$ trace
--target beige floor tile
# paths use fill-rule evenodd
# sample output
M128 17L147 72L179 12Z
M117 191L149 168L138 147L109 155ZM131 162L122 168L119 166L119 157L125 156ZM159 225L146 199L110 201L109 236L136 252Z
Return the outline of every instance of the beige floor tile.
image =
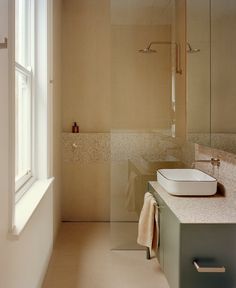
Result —
M156 259L146 260L145 255L145 251L134 251L136 250L118 251L110 250L110 227L109 223L63 223L60 230L50 262L45 280L42 288L134 288L169 288L165 278Z
M111 245L110 246L112 250L145 250L141 246L137 244L138 223L139 222L111 222L110 225L110 236L111 234L110 241Z

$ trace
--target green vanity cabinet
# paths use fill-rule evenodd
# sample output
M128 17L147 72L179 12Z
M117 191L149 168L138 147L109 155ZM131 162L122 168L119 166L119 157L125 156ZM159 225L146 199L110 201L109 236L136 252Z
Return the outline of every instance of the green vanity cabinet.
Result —
M178 220L159 195L155 191L151 186L149 190L154 196L156 198L159 208L158 210L159 214L158 220L159 222L159 241L157 253L158 258L161 266L168 280L170 288L179 288L179 278L180 270L179 261L180 257L179 255L180 251L179 246L180 248L180 223Z
M157 200L159 207L159 244L157 256L168 281L170 288L236 288L236 224L232 223L228 224L213 224L181 223L178 218L171 209L163 200L155 189L149 184L149 190ZM225 273L202 272L198 272L193 263L194 259L198 263L200 267L225 267Z

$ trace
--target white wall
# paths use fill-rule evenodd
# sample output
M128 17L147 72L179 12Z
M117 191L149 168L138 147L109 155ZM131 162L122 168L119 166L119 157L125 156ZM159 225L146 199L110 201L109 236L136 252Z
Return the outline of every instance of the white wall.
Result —
M55 177L54 186L54 199L53 203L54 211L54 236L57 232L58 228L58 223L60 223L61 215L61 167L61 129L62 125L61 120L61 12L62 8L61 4L61 0L53 0L54 5L53 6L53 28L54 26L53 33L53 176Z
M53 205L55 197L59 191L51 189L45 196L38 207L25 229L17 240L9 238L8 230L9 224L9 191L9 174L8 170L9 164L9 131L8 98L8 50L0 50L0 85L1 89L0 94L0 131L1 135L0 140L0 227L0 288L33 288L40 287L45 273L53 244L53 233L55 226L58 227L59 219L59 199L57 196L57 206ZM3 37L8 35L8 4L12 2L7 0L0 0L0 42ZM60 7L60 0L54 0L58 12ZM54 136L55 144L59 141ZM57 182L54 187L58 187ZM57 176L60 174L57 170Z

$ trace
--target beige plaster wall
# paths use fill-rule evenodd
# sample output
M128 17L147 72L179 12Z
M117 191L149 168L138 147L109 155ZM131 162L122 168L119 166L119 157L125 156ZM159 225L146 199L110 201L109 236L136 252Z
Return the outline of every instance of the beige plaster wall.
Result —
M109 131L110 127L110 0L97 1L93 0L64 0L62 9L63 13L62 38L62 99L63 131L71 132L71 126L73 121L78 121L81 131L91 132L100 131Z
M170 25L161 19L159 25L150 25L150 21L146 22L142 20L142 25L127 21L123 24L117 12L115 23L109 18L115 16L110 9L110 1L106 0L97 1L93 0L63 0L62 15L62 124L63 132L70 132L72 121L78 121L81 132L108 132L112 129L146 130L162 128L166 129L170 127L171 75L171 53L169 45L156 47L157 53L149 55L139 54L138 50L145 47L151 41L163 41L170 40L171 36ZM110 162L80 163L82 162L71 163L63 161L62 171L63 175L62 210L63 220L105 221L110 219L110 166ZM148 16L144 19L149 19L151 11L147 10ZM133 17L137 22L138 17ZM68 149L73 149L71 145Z
M138 50L146 47L152 41L170 41L171 33L171 29L170 25L161 25L157 26L143 25L113 25L112 28L111 78L111 94L112 128L117 129L145 129L170 128L170 113L171 91L171 52L170 45L155 45L151 48L156 49L157 53L149 54L139 53Z
M63 131L70 132L72 121L78 121L80 125L80 130L86 132L107 132L110 128L135 129L166 128L170 126L171 64L170 46L155 46L159 53L147 55L138 53L139 49L144 48L151 41L170 41L171 33L170 25L140 25L136 24L124 25L110 25L110 0L98 1L71 0L63 2L62 53L62 59L63 70L62 74L63 104Z
M62 51L62 127L64 132L71 132L71 125L73 121L78 121L81 132L106 132L110 130L110 0L97 1L93 0L63 0ZM96 162L90 163L69 163L63 162L62 172L63 176L62 197L62 219L76 221L109 221L110 195L110 167L109 162L105 163ZM88 150L90 144L87 142Z
M108 162L85 163L75 162L63 162L63 189L62 204L63 202L62 211L62 220L79 221L109 221L110 217L110 163Z
M236 123L235 119L236 103L236 97L235 99L236 91L235 79L236 69L236 57L235 53L236 49L236 40L235 36L236 26L236 2L233 0L223 1L217 0L212 2L212 14L211 12L212 23L211 27L212 33L212 83L211 87L212 93L212 117L212 132L219 133L236 133Z

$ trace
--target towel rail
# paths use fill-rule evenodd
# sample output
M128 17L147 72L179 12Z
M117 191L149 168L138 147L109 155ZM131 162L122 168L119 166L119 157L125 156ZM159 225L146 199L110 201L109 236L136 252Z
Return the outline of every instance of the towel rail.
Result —
M149 260L151 259L151 253L149 247L146 247L146 259ZM157 203L156 203L153 205L157 207L157 209L161 209L165 207L166 206L160 205ZM159 244L160 239L158 242Z
M160 206L158 203L154 204L154 207L155 205L158 209L165 208L165 206L161 205Z

